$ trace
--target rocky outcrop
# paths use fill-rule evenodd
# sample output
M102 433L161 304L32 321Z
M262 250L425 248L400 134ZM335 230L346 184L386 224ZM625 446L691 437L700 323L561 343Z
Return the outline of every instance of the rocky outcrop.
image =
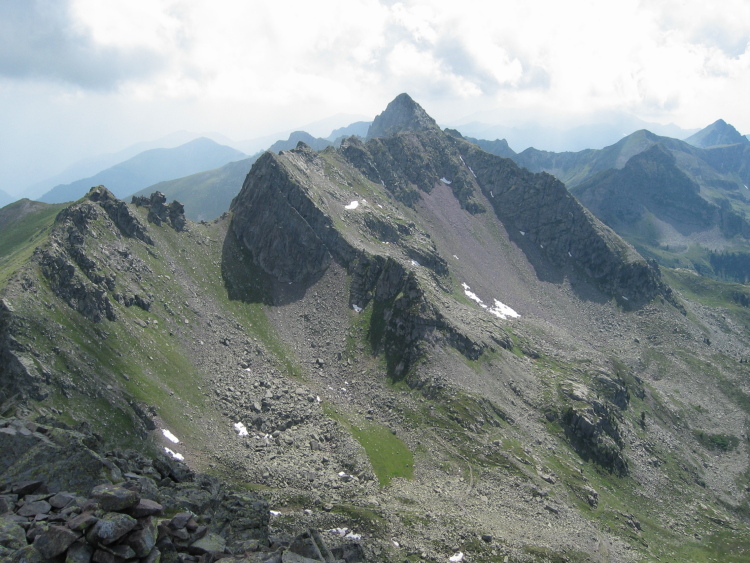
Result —
M364 561L364 552L358 542L349 542L330 549L317 530L308 529L292 540L268 537L270 514L267 501L255 494L235 491L213 477L193 472L180 462L164 456L152 457L131 450L96 453L97 439L90 434L18 419L0 419L0 558L13 561L133 562L182 561L210 562L239 560L258 563L270 561L355 562Z
M115 249L103 259L101 240L93 250L88 241L92 238L109 237L111 242L119 237L138 239L149 245L154 245L144 227L123 201L117 199L103 186L92 188L85 201L64 209L56 218L55 227L48 244L36 250L36 255L43 275L49 281L52 291L71 307L93 322L100 322L105 319L112 321L117 319L110 296L126 306L136 305L148 311L151 300L147 297L131 291L117 292L117 269L126 271L146 267L126 249ZM110 259L113 253L121 263L120 268ZM107 232L96 233L99 228Z
M486 153L470 144L458 141L464 159L471 173L475 175L484 194L492 205L498 217L506 224L512 225L528 239L536 243L553 262L561 266L573 264L580 268L604 290L624 306L633 307L649 301L660 294L671 299L671 290L662 282L658 266L648 262L610 229L597 220L571 195L560 181L546 173L535 174L519 167L510 160Z
M591 459L601 466L621 476L627 475L629 471L627 460L623 452L624 442L620 431L616 413L613 408L604 402L594 400L588 408L568 407L562 414L561 419L568 438L574 447L584 459Z
M13 336L18 328L18 321L12 306L6 299L0 299L0 405L5 408L19 400L30 398L37 400L42 400L48 396L46 381L46 376L40 363L31 361L28 357L24 346Z
M353 250L334 227L331 219L316 206L312 198L312 188L306 184L305 178L295 177L290 169L281 161L281 157L267 151L255 164L237 197L233 200L231 208L233 215L231 227L238 240L252 253L253 259L263 270L281 282L296 282L308 284L317 279L327 269L334 257L346 263L353 254ZM312 166L315 156L307 146L300 146L294 154L308 158Z
M131 203L140 207L145 207L149 209L148 220L157 225L167 224L177 231L181 231L185 230L187 222L184 212L184 206L176 200L167 205L166 202L166 197L161 191L155 191L150 197L140 196L133 196Z
M371 139L379 137L390 137L405 131L441 130L436 122L406 93L402 93L389 103L385 110L374 119L368 131L367 138Z
M90 201L98 203L107 213L114 224L125 237L138 239L148 244L153 245L153 241L147 233L146 229L123 201L118 199L103 186L98 186L91 189L87 196Z

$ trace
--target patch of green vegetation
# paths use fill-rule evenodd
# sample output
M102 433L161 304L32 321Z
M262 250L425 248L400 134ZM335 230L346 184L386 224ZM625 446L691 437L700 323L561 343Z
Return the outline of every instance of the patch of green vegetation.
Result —
M372 421L355 422L329 404L323 404L323 410L327 415L338 422L349 431L365 450L381 487L387 486L393 478L413 478L414 463L413 454L406 446L403 441L394 434L386 427Z
M12 274L28 261L39 244L46 240L56 217L65 204L58 204L50 205L22 200L7 206L1 210L0 221L0 287L3 287ZM24 213L25 208L34 209Z
M712 434L699 430L695 430L693 433L697 440L705 447L709 449L726 452L735 450L739 444L739 438L733 435L725 434Z
M382 531L384 525L382 516L373 510L367 508L346 504L338 504L333 507L331 512L344 515L356 524L355 528L370 534L375 534Z

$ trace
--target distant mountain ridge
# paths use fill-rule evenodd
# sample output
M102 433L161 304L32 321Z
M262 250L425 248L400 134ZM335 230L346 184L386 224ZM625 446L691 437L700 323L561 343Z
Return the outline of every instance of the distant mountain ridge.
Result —
M242 159L246 155L230 147L225 146L203 137L171 149L153 149L145 151L123 162L119 163L88 178L81 179L69 184L57 186L42 196L39 200L49 203L56 203L76 200L83 196L91 186L107 185L117 197L124 197L159 181L182 177L200 171L215 168L229 162Z
M750 143L747 137L742 135L731 125L727 123L721 118L712 124L691 136L685 139L685 142L700 148L707 148L728 145Z

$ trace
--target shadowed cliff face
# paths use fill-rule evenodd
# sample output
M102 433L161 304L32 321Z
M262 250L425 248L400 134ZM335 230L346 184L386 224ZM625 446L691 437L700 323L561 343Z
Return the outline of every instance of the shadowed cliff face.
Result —
M341 226L322 193L334 194L342 203L347 197L347 185L338 181L335 176L357 176L355 183L365 185L378 197L385 199L392 197L411 208L439 182L448 185L461 206L472 214L484 213L487 200L501 221L528 236L554 264L560 267L576 266L607 293L629 306L645 303L658 295L668 293L656 268L647 262L629 245L591 215L568 193L563 184L548 174L534 174L520 168L511 161L486 153L470 143L450 136L431 126L423 111L409 98L399 96L374 122L375 137L364 143L354 138L344 141L335 159L323 160L305 146L278 156L268 152L259 160L248 175L242 190L232 203L232 231L251 253L256 264L280 282L309 284L320 277L334 259L347 267L358 254L359 235ZM374 213L369 213L366 225L379 238L403 245L398 229L390 228ZM337 167L347 168L346 173L337 171ZM390 131L396 132L390 136L381 136Z

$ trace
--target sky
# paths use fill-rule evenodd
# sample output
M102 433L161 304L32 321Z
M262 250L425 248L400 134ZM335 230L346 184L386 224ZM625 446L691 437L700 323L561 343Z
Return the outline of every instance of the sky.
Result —
M750 133L750 1L663 0L606 2L599 0L454 1L318 0L276 2L257 0L0 0L0 189L14 193L77 160L181 131L220 134L237 142L305 127L314 135L327 136L336 120L314 124L336 115L339 127L359 119L372 120L398 93L407 92L444 127L480 120L508 126L543 121L568 125L588 123L616 111L647 121L697 130L722 117L744 134Z

